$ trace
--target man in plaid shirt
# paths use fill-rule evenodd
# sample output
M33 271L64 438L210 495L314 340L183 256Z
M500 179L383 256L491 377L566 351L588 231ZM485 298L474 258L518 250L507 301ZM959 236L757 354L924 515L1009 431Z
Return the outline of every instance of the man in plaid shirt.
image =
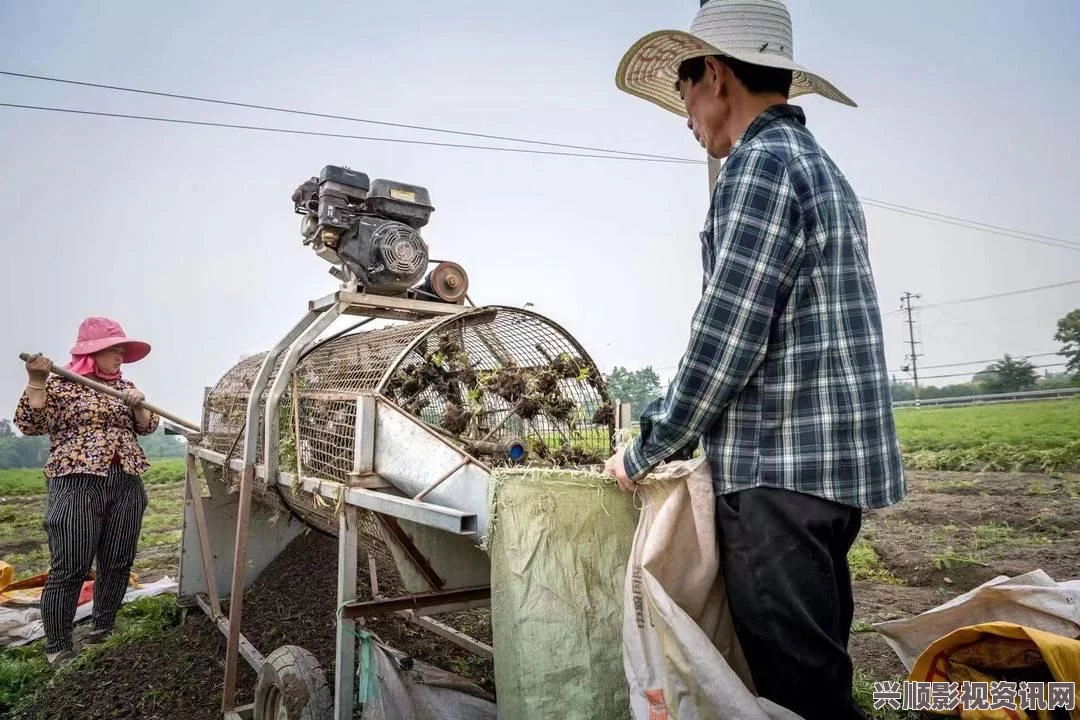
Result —
M867 235L860 203L850 185L807 128L803 111L788 101L797 92L815 92L848 104L854 104L825 80L795 65L790 58L790 18L778 0L712 0L701 9L690 33L652 33L629 50L617 77L621 88L688 117L690 130L713 158L727 158L715 186L701 239L704 271L703 295L692 319L690 342L665 399L645 410L642 435L608 461L608 470L627 491L656 465L701 442L711 466L717 496L716 519L723 569L735 627L759 694L812 720L865 717L851 697L852 666L847 647L854 606L846 556L860 529L862 509L887 507L904 497L905 484L892 410L879 307L868 257Z

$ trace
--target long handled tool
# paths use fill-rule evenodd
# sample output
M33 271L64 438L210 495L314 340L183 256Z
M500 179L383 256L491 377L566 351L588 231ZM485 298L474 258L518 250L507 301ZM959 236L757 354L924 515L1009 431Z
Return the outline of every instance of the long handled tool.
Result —
M123 396L121 392L113 388L70 371L65 368L54 365L51 371L59 376L76 383L83 385L103 394L122 400ZM147 402L143 401L138 406L169 420L195 433L202 433L199 425L180 418ZM32 356L27 353L23 353L18 357L25 362L29 361Z

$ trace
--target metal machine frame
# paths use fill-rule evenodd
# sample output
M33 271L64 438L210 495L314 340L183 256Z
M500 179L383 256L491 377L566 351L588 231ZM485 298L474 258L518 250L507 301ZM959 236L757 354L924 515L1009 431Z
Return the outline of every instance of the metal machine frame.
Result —
M468 306L371 295L343 290L310 303L307 314L271 349L263 361L248 398L243 458L227 461L226 455L188 444L185 513L181 569L181 594L201 608L228 638L222 708L225 719L253 718L254 705L236 706L237 657L242 657L258 672L265 658L242 634L243 592L302 530L294 525L268 522L271 509L251 502L255 482L293 487L295 483L306 492L340 504L338 543L338 611L334 690L334 720L351 720L355 695L355 671L341 672L341 668L356 668L355 620L368 616L394 612L474 652L492 656L492 648L426 616L489 605L490 589L486 582L447 589L395 521L466 537L482 531L476 514L423 500L425 496L454 474L471 465L487 473L489 468L465 451L444 443L443 447L457 456L412 498L383 491L395 487L375 474L375 433L381 417L401 431L402 423L413 423L408 432L435 432L379 394L360 394L357 398L353 469L348 483L296 476L278 469L278 445L279 403L300 356L335 320L344 315L414 321L453 315L476 309ZM431 591L398 598L357 601L358 514L361 508L379 513L385 529L431 587ZM239 493L230 493L222 481L228 470L240 472ZM229 583L229 617L220 608L219 587ZM204 498L197 473L197 460L203 463L210 495ZM259 401L280 358L280 365L259 418ZM259 433L255 431L261 419L264 431L263 456L258 458ZM257 542L252 543L252 516L267 522L256 522ZM213 554L211 547L231 553L231 557ZM173 427L171 432L188 434Z

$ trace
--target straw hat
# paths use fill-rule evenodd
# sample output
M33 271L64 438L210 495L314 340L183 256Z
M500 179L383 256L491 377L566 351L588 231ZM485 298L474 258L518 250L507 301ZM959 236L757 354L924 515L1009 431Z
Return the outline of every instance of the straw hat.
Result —
M726 55L751 64L793 70L793 81L789 98L811 93L854 107L855 103L827 80L794 62L791 19L787 7L778 0L711 0L698 10L689 32L670 30L653 32L639 39L623 56L616 73L616 84L619 89L645 99L686 118L685 106L676 88L678 66L685 60L700 56Z
M136 362L146 357L152 349L148 343L128 338L120 324L111 319L103 317L88 317L79 326L77 341L71 350L71 354L76 356L91 355L116 345L121 345L125 346L124 363Z

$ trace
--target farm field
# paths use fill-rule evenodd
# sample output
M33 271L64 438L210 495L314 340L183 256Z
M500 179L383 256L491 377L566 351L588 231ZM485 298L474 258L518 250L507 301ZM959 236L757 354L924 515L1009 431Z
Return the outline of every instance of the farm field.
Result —
M861 536L848 558L855 582L856 613L850 646L856 667L856 692L869 716L878 720L909 720L917 715L871 709L873 681L903 677L905 668L871 626L875 622L921 613L998 575L1015 575L1041 568L1057 581L1077 577L1080 566L1080 399L950 408L899 409L896 416L908 470L908 497L895 507L865 514ZM198 612L182 623L171 599L155 599L124 611L125 632L62 676L65 682L48 684L37 647L0 653L0 718L18 698L29 699L33 688L43 688L17 718L45 717L83 697L97 696L95 703L81 708L80 718L117 718L218 718L224 639ZM288 641L309 647L332 672L334 574L315 581L307 571L326 550L326 539L309 534L252 591L246 605L252 641L265 652ZM47 553L41 521L45 487L37 471L0 471L0 558L14 565L19 577L47 569ZM148 507L136 569L142 580L176 574L182 513L182 461L162 461L147 476ZM465 655L448 654L422 630L389 620L373 629L393 644L489 686L492 666ZM449 623L488 640L485 614L475 611ZM249 697L255 678L241 662L241 697ZM306 598L288 598L279 588L306 582ZM106 676L110 690L99 690Z

